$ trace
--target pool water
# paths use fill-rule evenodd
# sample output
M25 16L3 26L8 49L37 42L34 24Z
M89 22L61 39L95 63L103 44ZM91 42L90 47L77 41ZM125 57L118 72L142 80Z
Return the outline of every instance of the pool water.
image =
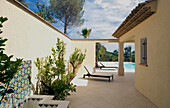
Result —
M127 69L135 69L135 63L129 62L124 62L124 68ZM118 62L115 62L115 65L118 65Z

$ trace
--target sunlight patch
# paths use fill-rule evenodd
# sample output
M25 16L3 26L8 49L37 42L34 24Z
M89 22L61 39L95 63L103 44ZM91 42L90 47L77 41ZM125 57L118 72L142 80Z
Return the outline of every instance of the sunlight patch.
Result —
M83 79L82 75L79 75L75 76L75 78L70 82L73 83L74 85L81 86L87 86L88 84L88 80L84 79Z

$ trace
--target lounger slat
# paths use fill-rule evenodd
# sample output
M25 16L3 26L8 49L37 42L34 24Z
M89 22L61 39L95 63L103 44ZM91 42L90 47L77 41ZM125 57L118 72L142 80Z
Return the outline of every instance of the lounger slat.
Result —
M100 77L109 78L109 81L110 83L110 79L111 77L113 81L113 74L109 73L108 73L94 72L93 70L90 65L86 65L88 66L84 66L84 67L88 73L89 74L84 74L83 78L85 78L85 76L91 77L89 76L96 77ZM91 72L92 70L93 72Z
M112 76L114 74L104 73L94 73L90 75L94 75L105 76Z
M102 63L101 62L99 63L103 66L100 66L100 69L105 68L119 68L115 66L106 66Z

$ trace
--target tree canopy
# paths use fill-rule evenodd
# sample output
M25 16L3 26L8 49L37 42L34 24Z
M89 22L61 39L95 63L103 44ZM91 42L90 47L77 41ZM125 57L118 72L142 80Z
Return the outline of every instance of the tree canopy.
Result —
M83 25L84 21L84 19L82 19L84 12L83 8L85 1L86 0L50 0L50 8L54 14L55 17L63 24L64 28L64 33L67 34L67 29L71 28L69 27L74 27Z
M132 49L131 46L128 46L124 48L124 60L126 61L130 61L131 55L132 57L131 52L132 54L131 49Z
M34 12L37 14L47 21L51 23L55 23L58 22L54 19L53 15L53 12L51 12L50 8L46 6L44 5L46 4L42 4L39 2L37 2L35 3L38 9L38 11Z
M118 61L118 50L114 50L113 52L108 52L105 47L106 46L101 45L100 43L96 43L96 65L97 67L97 62L100 61ZM130 51L132 50L131 46L127 46L129 47L125 47L124 50L124 61L129 62L129 61L134 62L135 62L135 51Z
M88 37L90 37L91 29L90 29L84 28L86 29L82 29L82 36L86 39Z
M26 0L18 0L20 3L27 7L28 7L28 4L24 1Z
M102 61L117 61L117 59L118 61L117 56L113 55L113 53L107 51L105 47L99 43L96 43L96 54L97 60Z

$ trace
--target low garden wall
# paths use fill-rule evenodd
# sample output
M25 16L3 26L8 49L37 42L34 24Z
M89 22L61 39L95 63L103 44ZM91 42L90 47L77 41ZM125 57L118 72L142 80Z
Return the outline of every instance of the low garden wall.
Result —
M68 108L70 101L64 101L52 100L54 96L46 95L33 95L29 97L23 105L18 108Z
M25 60L27 61L22 61L20 68L13 79L11 80L10 85L14 87L14 92L15 93L7 95L8 99L3 100L0 106L0 108L48 108L68 108L70 101L64 101L52 100L54 96L46 95L34 95L30 96L31 92L31 68L32 64L31 60ZM2 84L1 82L0 85Z

